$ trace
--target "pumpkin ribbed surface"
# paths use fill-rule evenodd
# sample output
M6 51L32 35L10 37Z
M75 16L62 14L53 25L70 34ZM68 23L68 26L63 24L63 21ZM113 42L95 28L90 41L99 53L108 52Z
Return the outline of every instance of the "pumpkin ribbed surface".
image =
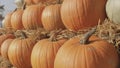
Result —
M106 16L105 11L105 5L107 0L66 0L64 1L63 2L61 9L61 15L64 25L70 30L76 31L89 28L97 25L100 18L100 21L103 21L104 20Z
M31 5L33 6L28 6L24 11L22 19L23 24L24 28L29 29L36 29L40 27L42 27L41 16L42 12L44 8L44 6L42 5Z
M45 29L49 31L51 31L57 29L64 29L65 28L62 22L60 13L60 9L61 5L59 4L55 4L57 5L52 5L48 6L43 10L42 17L42 23Z
M78 37L74 38L71 39L66 42L59 50L56 56L54 67L55 68L117 68L119 64L118 65L119 60L118 55L116 50L112 44L110 44L104 40L98 39L100 38L94 37L92 36L90 39L88 44L80 44L80 39Z

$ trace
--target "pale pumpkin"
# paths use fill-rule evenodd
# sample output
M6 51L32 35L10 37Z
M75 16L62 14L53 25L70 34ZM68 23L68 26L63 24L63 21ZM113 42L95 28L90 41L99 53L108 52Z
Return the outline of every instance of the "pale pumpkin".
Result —
M84 36L87 36L82 39L81 37L81 41L79 37L72 38L65 43L63 45L59 50L56 56L54 64L54 68L118 68L119 62L119 60L118 56L117 51L112 44L111 44L106 41L99 38L95 36L91 36L91 33L86 33L88 34ZM90 39L88 37L89 35Z
M13 40L14 39L8 39L4 41L1 46L1 53L2 57L7 58L5 59L9 59L8 56L8 49L10 45Z
M64 29L65 28L62 22L60 12L61 5L59 4L55 4L57 5L52 5L45 7L44 11L43 9L42 18L42 22L43 26L46 30L51 31L57 29Z
M106 12L109 19L115 23L118 24L120 23L120 18L119 20L120 16L120 3L119 5L120 1L120 0L108 0L106 6Z
M18 30L24 29L22 22L22 15L24 10L22 9L18 9L15 11L14 12L11 17L11 24L13 29Z
M3 27L6 28L12 28L11 23L11 17L13 13L14 12L11 12L7 14L4 19Z
M27 38L25 35L24 38L21 39L19 38L14 39L10 45L8 51L8 56L10 61L15 67L20 68L32 68L31 65L30 59L32 50L35 43L35 40L31 39L32 38Z
M50 36L55 38L53 40L53 38L48 39L44 39L39 41L38 42L34 47L32 51L31 58L31 60L32 68L54 68L54 60L59 49L67 40L66 39L54 40L55 39L57 39L53 36Z
M27 7L24 11L22 18L23 25L25 29L36 29L42 27L41 16L42 13L45 6L41 4L37 5L32 5Z
M64 24L69 30L76 31L84 29L90 28L97 25L99 20L102 21L106 18L105 7L106 1L108 0L64 0L61 8L61 16Z
M24 4L24 0L16 0L14 1L17 6L17 8L22 8Z

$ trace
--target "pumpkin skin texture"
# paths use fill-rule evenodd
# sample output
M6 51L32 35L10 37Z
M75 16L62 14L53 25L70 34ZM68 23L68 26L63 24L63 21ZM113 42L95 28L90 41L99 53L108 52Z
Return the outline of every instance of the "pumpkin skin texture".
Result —
M65 43L64 44L59 50L56 56L56 58L54 64L54 68L117 68L119 64L118 65L119 61L119 60L117 52L113 45L109 43L104 40L102 40L94 36L91 36L89 40L89 43L87 44L80 44L80 39L78 37L74 38L73 38L69 40ZM65 58L60 58L63 57Z
M120 1L120 0L108 0L106 6L106 12L109 19L115 23L118 24L120 23L120 18L119 20L120 16L120 3L119 5Z
M15 38L14 35L10 34L4 34L6 35L1 35L0 38L0 52L1 50L1 46L3 42L7 39L11 38L11 39ZM1 55L1 51L0 53Z
M43 9L42 18L42 22L43 26L46 30L51 31L57 29L61 29L59 28L64 29L65 28L62 22L60 13L60 9L61 5L59 4L55 4L57 5L52 5L45 7L44 11Z
M5 16L5 17L3 25L4 28L11 28L12 27L11 24L11 17L13 12L9 13Z
M65 39L53 42L48 40L49 39L44 39L40 41L34 46L34 47L32 51L31 59L32 67L33 68L54 68L54 61L56 54L58 50L63 44L66 40Z
M74 31L76 31L84 29L90 28L97 25L100 18L100 21L103 21L104 20L106 16L105 12L105 8L106 0L64 0L61 8L61 15L63 22L67 29Z
M10 45L8 51L8 56L10 61L15 67L20 68L31 68L31 65L30 58L33 47L35 43L32 39L28 38L24 39L14 39Z
M38 5L32 5L26 8L24 11L22 19L24 28L27 29L37 29L38 27L42 27L41 16L42 12L44 8L44 6L40 4Z
M18 30L24 29L22 22L22 18L23 10L22 9L18 9L12 14L11 19L11 24L13 29Z
M1 53L2 57L7 58L5 59L9 59L8 56L8 49L10 45L13 40L14 39L8 39L4 41L1 46Z

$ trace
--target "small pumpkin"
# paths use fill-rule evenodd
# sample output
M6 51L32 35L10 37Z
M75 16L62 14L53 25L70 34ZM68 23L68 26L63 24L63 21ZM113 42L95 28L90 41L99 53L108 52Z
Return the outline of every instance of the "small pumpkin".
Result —
M42 22L43 26L46 30L51 31L57 29L61 29L59 28L64 29L65 28L62 22L60 13L60 9L61 5L59 4L54 4L56 5L52 5L45 7L44 11L43 9L42 18Z
M37 5L32 5L27 7L24 11L22 18L23 25L25 29L36 29L40 27L42 27L41 16L42 13L45 6L41 4Z
M14 35L12 34L2 34L4 35L0 35L0 52L1 50L1 46L3 42L7 39L11 38L12 40L14 37ZM0 53L1 55L1 51Z
M22 15L24 10L22 9L18 9L15 11L14 12L11 17L11 24L13 29L18 30L24 29L22 22Z
M112 44L111 44L106 41L99 38L95 36L91 36L95 31L95 29L92 30L86 34L85 34L84 38L80 40L78 37L73 38L69 40L65 43L63 45L59 50L56 56L54 64L54 68L118 68L119 63L119 59L118 56L117 51ZM90 40L89 38L90 36Z
M22 37L23 38L17 38L13 40L9 47L8 52L8 56L10 61L15 67L20 68L31 68L31 64L30 59L32 50L35 43L35 41L31 38L27 38L26 34L25 33L21 31Z
M120 3L119 5L120 0L108 0L106 6L106 12L109 19L115 23L118 24L120 23L120 18L119 20L120 16Z
M14 39L8 39L4 41L1 46L1 53L2 57L7 58L5 59L9 59L8 56L8 49L10 45L13 40Z
M64 43L65 41L66 43L66 39L56 40L55 42L55 38L57 33L55 34L54 34L49 38L51 39L44 39L37 42L39 43L36 43L32 51L31 58L31 63L33 68L54 68L54 60L58 50L59 50L59 49Z
M4 19L3 27L6 28L11 28L12 27L11 24L11 17L13 13L14 12L11 12L7 14Z
M70 30L74 31L78 31L84 29L90 28L97 25L98 23L99 18L101 22L102 21L106 18L105 7L105 5L107 0L64 0L61 8L61 17L63 22L67 29L68 28Z

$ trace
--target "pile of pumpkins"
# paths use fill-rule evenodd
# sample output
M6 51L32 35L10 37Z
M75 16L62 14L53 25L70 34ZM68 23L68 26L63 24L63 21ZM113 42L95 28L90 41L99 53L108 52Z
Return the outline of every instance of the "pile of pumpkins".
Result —
M5 29L23 30L36 30L40 28L44 28L45 30L50 32L57 29L64 29L66 28L71 31L75 31L75 32L80 30L93 28L93 29L86 33L84 37L82 38L77 36L72 38L68 39L63 38L58 40L56 37L58 35L59 31L52 34L50 38L42 39L38 41L37 41L32 38L27 37L25 33L21 31L22 36L21 38L17 38L13 35L15 34L8 33L1 35L0 36L0 43L1 55L9 60L15 67L20 68L118 68L118 65L120 65L117 51L112 44L109 43L105 40L103 40L93 35L92 34L97 30L92 27L97 26L99 19L102 23L107 16L108 14L108 18L118 24L119 22L119 7L117 10L113 10L117 12L110 13L113 11L110 7L113 8L113 6L111 7L112 4L116 2L117 4L120 0L117 0L113 2L113 0L102 0L64 0L62 4L60 0L54 1L56 0L16 0L17 8L12 12L6 15L4 20L3 21L3 25ZM55 2L53 1L57 2L53 4L48 4L51 2ZM107 14L106 16L105 5L106 6ZM113 5L118 7L118 4ZM118 15L114 14L118 13ZM107 2L107 7L106 5Z

